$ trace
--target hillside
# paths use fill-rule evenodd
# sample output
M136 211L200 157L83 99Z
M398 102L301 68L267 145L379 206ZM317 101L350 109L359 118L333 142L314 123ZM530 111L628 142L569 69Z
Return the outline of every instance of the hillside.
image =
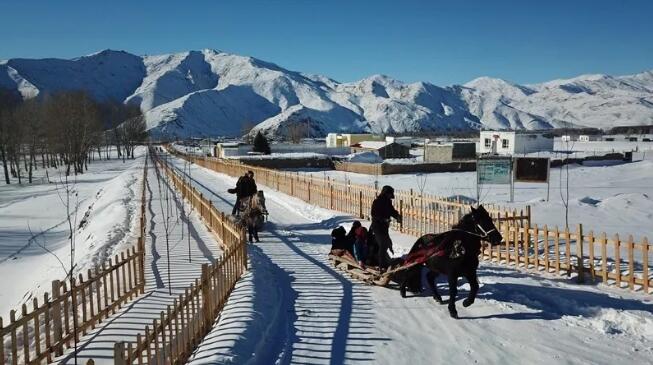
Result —
M480 78L463 85L441 87L425 82L405 83L383 75L375 75L352 83L341 83L323 76L302 74L253 58L212 50L205 50L153 56L137 56L121 51L107 50L70 60L54 59L12 59L0 62L0 86L14 91L24 98L37 97L65 90L85 90L97 100L113 100L138 105L145 112L148 128L157 136L196 136L241 135L247 126L255 125L254 130L273 135L286 135L293 124L304 124L307 135L320 136L333 131L392 133L429 132L472 129L481 125L491 128L541 129L571 126L607 128L616 125L653 124L653 71L627 76L589 75L532 85L517 85L504 80L486 77Z

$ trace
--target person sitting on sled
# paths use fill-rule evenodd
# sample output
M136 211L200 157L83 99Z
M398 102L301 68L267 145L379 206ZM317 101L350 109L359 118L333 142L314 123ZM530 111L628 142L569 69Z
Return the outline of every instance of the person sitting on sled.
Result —
M361 226L355 229L355 234L354 251L354 255L360 266L365 270L365 261L367 254L367 229Z
M353 261L356 261L352 254L352 249L351 245L347 239L346 234L347 233L344 227L340 226L331 231L331 237L332 244L331 249L331 254L338 256L345 257Z
M354 255L354 251L353 250L356 239L356 230L362 226L361 222L357 220L356 220L352 222L352 225L349 231L346 236L346 238L348 242L348 249L351 254Z

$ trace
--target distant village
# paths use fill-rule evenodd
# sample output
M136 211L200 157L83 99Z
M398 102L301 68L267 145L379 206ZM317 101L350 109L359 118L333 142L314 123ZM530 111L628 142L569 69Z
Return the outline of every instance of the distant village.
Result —
M430 138L414 136L386 136L374 134L331 133L324 138L304 138L294 142L284 141L269 141L269 153L257 151L252 140L243 139L221 140L196 138L176 143L177 148L195 154L239 161L258 166L282 169L301 168L330 168L338 170L370 174L381 174L430 172L475 171L477 158L496 156L550 157L553 165L562 164L565 159L574 158L576 163L585 159L632 159L632 154L653 149L653 127L620 127L613 129L614 134L598 132L594 130L559 130L539 131L481 130L474 136L457 137L441 136Z

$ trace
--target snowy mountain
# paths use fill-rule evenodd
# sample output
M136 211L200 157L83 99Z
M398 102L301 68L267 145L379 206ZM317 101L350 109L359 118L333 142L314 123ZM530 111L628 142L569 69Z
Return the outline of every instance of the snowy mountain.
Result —
M426 82L406 83L379 74L356 82L341 83L323 76L302 74L253 58L212 50L205 50L153 56L137 56L121 51L105 51L70 60L52 59L13 59L0 62L0 87L12 89L26 99L65 90L85 90L97 100L114 100L140 106L146 117L148 128L155 134L163 136L200 136L241 135L247 126L256 125L252 132L261 131L267 134L286 135L294 125L305 124L307 133L318 136L334 131L393 133L465 130L482 126L493 128L540 129L570 126L610 127L616 125L653 124L653 71L629 76L586 75L566 80L557 80L535 85L517 85L504 80L482 77L463 85L440 87Z

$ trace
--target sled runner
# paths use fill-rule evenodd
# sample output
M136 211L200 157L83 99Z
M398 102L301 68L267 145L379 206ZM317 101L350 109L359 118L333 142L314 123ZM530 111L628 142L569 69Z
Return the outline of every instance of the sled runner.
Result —
M392 266L386 271L382 273L375 267L361 267L358 262L346 256L338 256L333 254L329 254L329 259L336 268L346 272L352 277L370 284L380 286L387 286L391 280L393 275L422 263L418 261L406 262L405 260L403 264Z
M453 241L448 244L445 234L427 234L419 238L413 248L404 258L398 258L394 259L390 267L382 273L375 267L363 267L348 255L337 256L332 253L329 254L329 259L335 267L348 273L353 277L371 284L382 286L386 286L390 281L393 275L398 274L415 266L421 265L431 258L447 256L454 259L460 254L457 250L458 246L458 241Z

